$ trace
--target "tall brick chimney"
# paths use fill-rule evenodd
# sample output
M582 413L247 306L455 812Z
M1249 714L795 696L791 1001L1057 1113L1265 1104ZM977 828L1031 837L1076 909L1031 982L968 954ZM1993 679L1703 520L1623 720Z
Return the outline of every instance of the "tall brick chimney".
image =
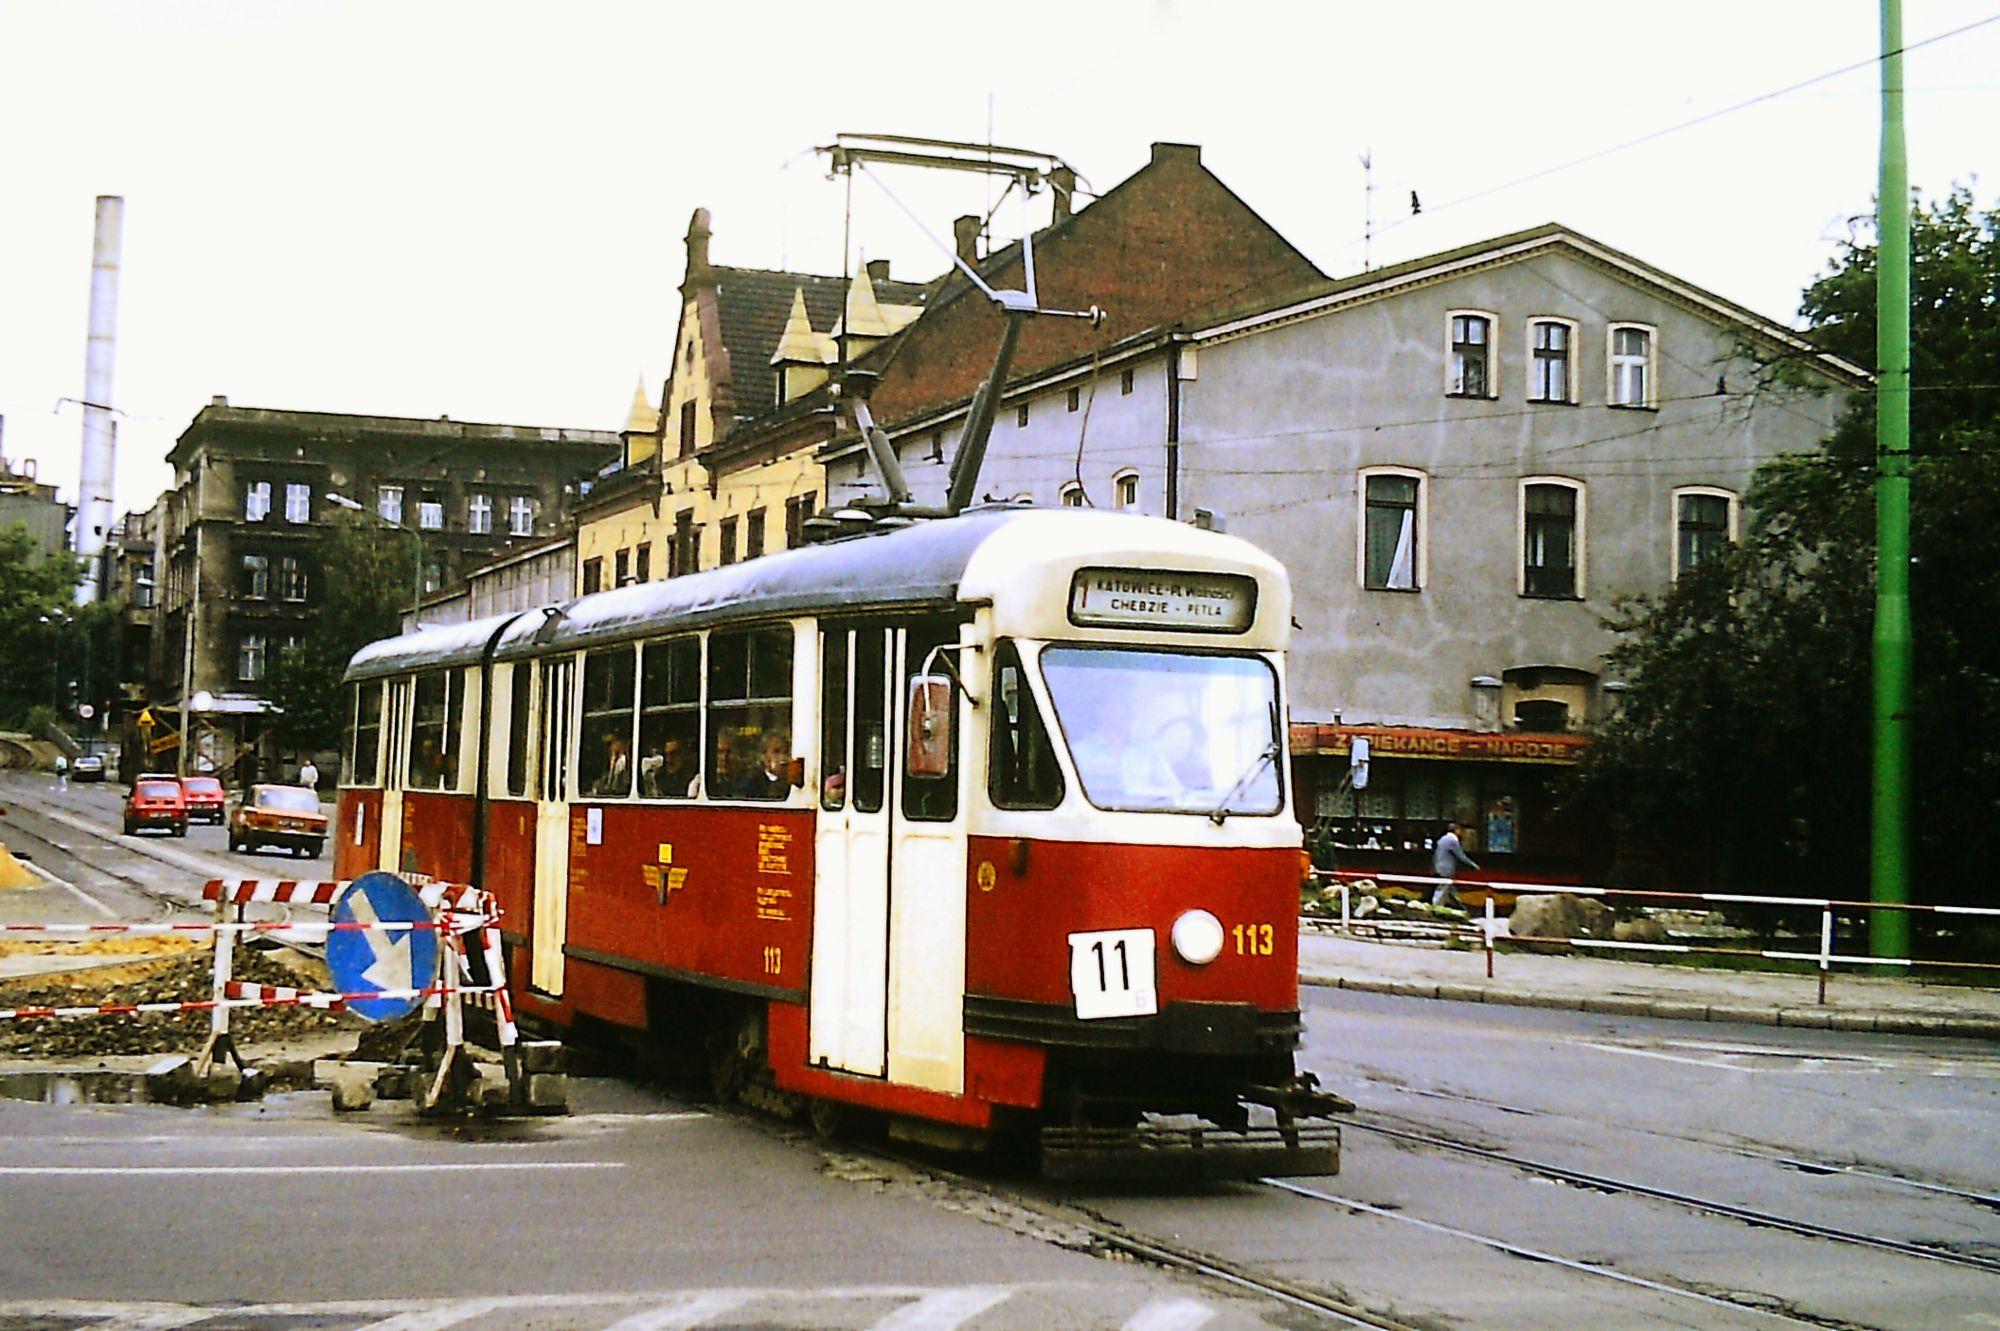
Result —
M1059 221L1070 216L1073 211L1072 199L1076 184L1076 173L1066 165L1057 167L1051 174L1050 179L1053 195L1053 210L1055 219Z
M983 220L976 214L968 214L957 217L953 223L954 245L957 256L969 266L976 266L978 262L978 244Z

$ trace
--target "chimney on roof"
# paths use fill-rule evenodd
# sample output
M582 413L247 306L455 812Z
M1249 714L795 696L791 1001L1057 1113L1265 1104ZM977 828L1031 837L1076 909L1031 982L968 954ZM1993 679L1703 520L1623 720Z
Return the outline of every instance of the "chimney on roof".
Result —
M1200 166L1201 150L1200 145L1166 142L1156 142L1151 145L1151 165L1163 165L1171 161L1180 161L1193 166Z
M684 285L711 280L709 245L711 236L709 211L705 208L695 208L685 237L686 249L686 269Z
M212 396L210 405L216 407L226 407L229 405L227 397L223 395L218 394Z
M976 266L978 261L978 244L982 227L982 219L977 214L968 214L957 217L953 224L955 250L957 257L969 266Z
M1070 216L1073 210L1072 199L1076 184L1076 173L1066 165L1055 167L1051 173L1050 180L1053 193L1053 208L1055 220L1060 221Z
M890 280L890 259L874 259L867 261L865 267L871 283L882 283Z

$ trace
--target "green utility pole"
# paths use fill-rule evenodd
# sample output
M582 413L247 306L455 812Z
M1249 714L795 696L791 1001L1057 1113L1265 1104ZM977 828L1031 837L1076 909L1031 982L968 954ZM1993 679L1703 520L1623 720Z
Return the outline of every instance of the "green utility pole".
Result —
M1877 596L1873 641L1874 758L1872 813L1871 896L1878 905L1908 901L1908 829L1912 642L1909 594L1910 540L1910 220L1904 129L1901 0L1882 0L1882 126L1878 199ZM1877 911L1870 928L1871 949L1876 956L1908 956L1909 922L1905 911Z

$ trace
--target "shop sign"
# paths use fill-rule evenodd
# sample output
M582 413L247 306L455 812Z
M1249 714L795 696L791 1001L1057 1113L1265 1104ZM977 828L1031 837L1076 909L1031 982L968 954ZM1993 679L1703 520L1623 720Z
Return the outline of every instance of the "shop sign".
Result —
M1589 741L1584 736L1569 734L1490 733L1413 727L1361 727L1303 724L1291 727L1291 751L1296 754L1347 757L1356 738L1366 739L1373 758L1393 758L1557 764L1579 763Z

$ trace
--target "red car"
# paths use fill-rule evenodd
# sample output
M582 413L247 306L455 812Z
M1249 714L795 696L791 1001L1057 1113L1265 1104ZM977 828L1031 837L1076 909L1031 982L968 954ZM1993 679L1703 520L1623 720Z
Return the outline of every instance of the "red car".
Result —
M187 831L189 814L187 801L179 781L172 778L142 778L133 785L125 801L123 812L123 827L125 834L130 835L145 827L166 828L173 836L184 837Z
M213 776L198 775L178 778L187 804L189 822L197 821L220 825L224 822L225 791L219 779Z

